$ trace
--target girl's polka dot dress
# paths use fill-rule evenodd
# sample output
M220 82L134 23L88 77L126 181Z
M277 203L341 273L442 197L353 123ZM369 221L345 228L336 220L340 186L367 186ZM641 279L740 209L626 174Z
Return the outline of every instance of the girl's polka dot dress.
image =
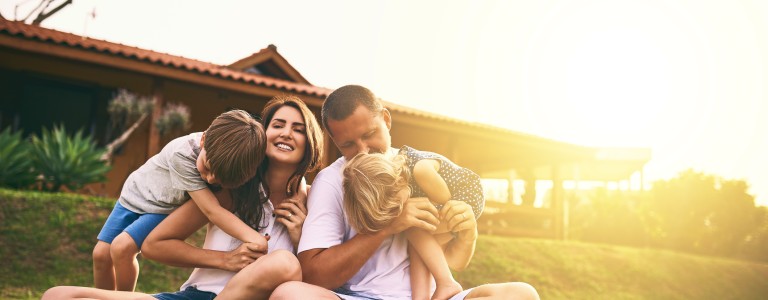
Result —
M472 207L475 218L479 217L483 210L485 201L479 175L468 169L458 166L444 156L436 153L416 150L408 146L402 146L398 153L406 156L406 164L412 174L415 164L422 159L433 159L439 161L440 167L438 173L446 183L451 194L451 199L466 202ZM426 197L425 193L416 183L412 175L409 181L409 186L411 189L411 197ZM442 205L436 205L437 210L441 209Z

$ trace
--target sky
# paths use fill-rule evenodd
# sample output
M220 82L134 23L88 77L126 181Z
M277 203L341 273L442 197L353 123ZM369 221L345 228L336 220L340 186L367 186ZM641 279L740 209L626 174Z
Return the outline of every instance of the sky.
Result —
M443 115L489 124L562 141L597 147L643 147L652 149L652 158L644 170L647 182L671 178L688 168L729 179L747 181L759 204L768 205L768 76L768 1L749 0L695 1L622 0L474 1L159 1L139 0L111 1L77 0L43 23L44 27L223 65L230 64L271 44L314 85L331 88L354 83L368 87L384 100ZM9 19L21 19L36 6L37 0L0 0L0 14Z

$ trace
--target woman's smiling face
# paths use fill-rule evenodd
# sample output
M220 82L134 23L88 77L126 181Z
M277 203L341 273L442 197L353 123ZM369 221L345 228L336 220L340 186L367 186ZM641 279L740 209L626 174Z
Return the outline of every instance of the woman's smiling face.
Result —
M266 151L266 156L270 161L270 163L278 163L298 165L303 158L306 145L306 130L302 115L298 109L288 106L283 106L276 111L269 123L266 129L267 144Z

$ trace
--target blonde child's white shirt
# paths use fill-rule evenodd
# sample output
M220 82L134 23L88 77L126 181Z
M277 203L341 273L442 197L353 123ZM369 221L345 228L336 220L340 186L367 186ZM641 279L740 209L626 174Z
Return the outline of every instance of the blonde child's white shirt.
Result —
M298 252L314 249L326 249L343 243L354 237L357 233L351 228L343 209L342 171L346 161L343 156L321 171L314 180L307 201L308 215L303 225L302 236L299 243ZM407 240L403 233L385 238L379 247L355 275L335 291L344 294L353 294L378 299L411 299L411 292L409 268L410 264L407 249ZM395 153L398 149L389 149Z
M274 207L271 201L267 201L263 206L264 210L264 216L262 222L263 229L259 231L262 235L269 234L270 238L268 242L268 252L279 250L286 250L296 254L287 229L283 224L275 221ZM224 270L209 268L195 268L186 282L181 286L180 290L183 290L190 286L202 291L206 291L219 294L228 282L236 273ZM208 229L203 247L205 249L221 251L230 251L235 249L243 243L239 240L232 237L226 233L217 226L209 222Z

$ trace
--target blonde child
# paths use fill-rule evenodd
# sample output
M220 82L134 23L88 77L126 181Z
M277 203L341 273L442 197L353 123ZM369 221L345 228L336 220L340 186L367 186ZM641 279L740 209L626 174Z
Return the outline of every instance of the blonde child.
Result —
M177 138L168 143L160 152L149 159L146 163L130 174L123 186L119 199L98 236L98 240L93 252L94 283L96 288L125 291L134 291L139 270L137 258L144 240L151 231L175 209L191 198L211 222L228 234L244 242L255 243L266 248L267 240L253 227L248 225L231 212L221 206L211 189L234 188L242 185L254 176L265 155L265 133L262 125L245 111L235 110L220 114L204 132L198 132Z
M416 150L404 145L396 156L389 157L384 154L359 154L348 162L343 170L344 209L353 228L361 233L374 233L384 228L402 212L403 203L410 197L426 197L439 209L450 199L467 202L472 208L476 219L485 207L479 176L470 170L456 165L441 155L435 153ZM441 219L441 224L433 234L420 229L409 229L407 233L411 263L411 282L413 299L429 299L430 274L434 277L436 286L432 299L447 299L462 291L461 285L452 277L441 245L445 245L452 237L445 225L447 220Z

